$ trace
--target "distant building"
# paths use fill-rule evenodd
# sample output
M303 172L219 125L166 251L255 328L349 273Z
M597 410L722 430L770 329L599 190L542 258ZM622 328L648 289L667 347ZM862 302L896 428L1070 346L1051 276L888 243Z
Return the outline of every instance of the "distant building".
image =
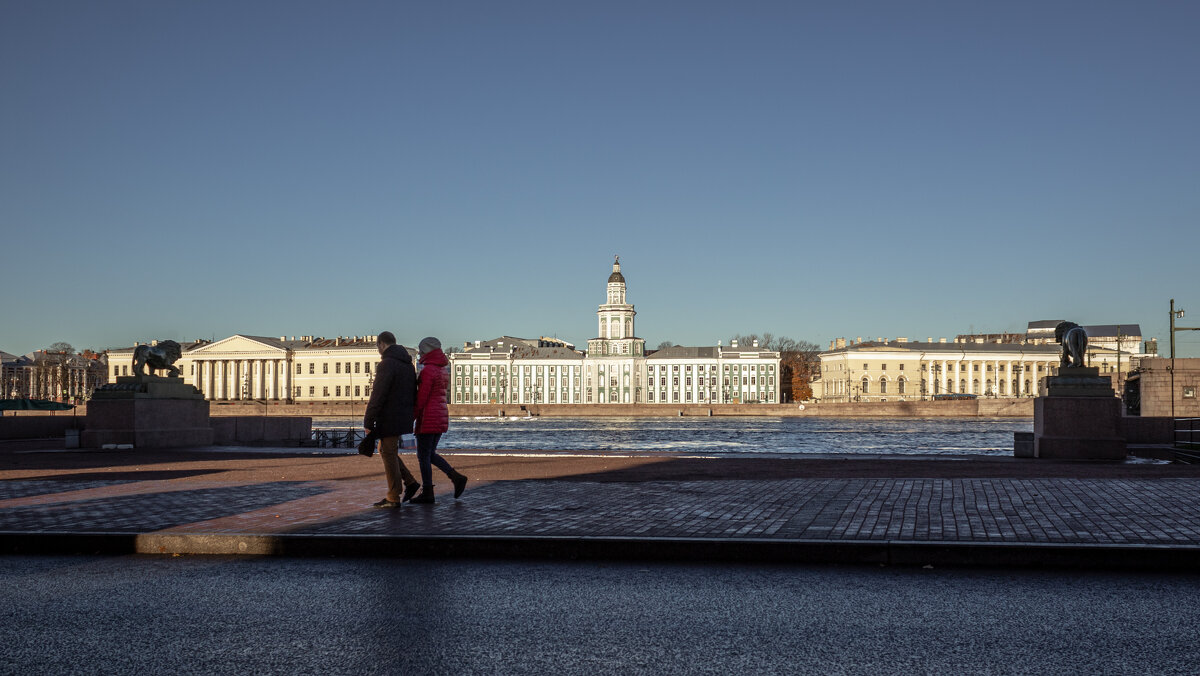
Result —
M1088 344L1109 349L1115 352L1119 348L1125 355L1144 355L1141 329L1138 323L1090 325L1083 327L1088 336ZM1055 327L1064 320L1041 320L1029 322L1023 343L1034 345L1043 344L1056 344L1054 335Z
M674 347L647 353L644 340L635 334L635 307L627 302L626 282L617 259L606 283L606 300L597 309L598 336L589 340L586 353L574 350L570 344L548 345L545 338L536 340L507 337L467 344L465 351L450 355L452 366L452 404L662 404L779 403L780 353L762 350L758 346Z
M0 352L0 398L23 398L49 400L73 403L84 403L95 389L106 382L106 359L101 355L89 352L70 354L39 350L23 356L18 356Z
M812 383L814 399L830 402L863 401L909 401L945 396L966 396L1008 398L1035 397L1044 392L1043 378L1058 373L1062 347L1054 343L1013 343L998 337L991 342L959 339L918 342L902 338L872 341L838 339L832 342L829 350L820 354L820 377ZM1111 374L1115 384L1137 364L1126 353L1119 362L1117 351L1100 345L1089 344L1087 361L1104 375Z
M308 336L297 338L251 336L238 334L215 342L200 340L181 345L184 354L176 364L186 382L196 387L211 401L365 402L369 397L379 358L374 335L330 338ZM133 347L109 351L109 378L131 374ZM415 362L415 350L406 347Z

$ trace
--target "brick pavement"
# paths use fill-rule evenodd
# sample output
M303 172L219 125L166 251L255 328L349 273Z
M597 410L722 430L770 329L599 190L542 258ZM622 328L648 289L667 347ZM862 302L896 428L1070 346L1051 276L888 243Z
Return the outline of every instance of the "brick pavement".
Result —
M474 483L460 502L442 494L437 505L384 510L369 507L381 491L378 478L310 481L128 480L11 479L0 481L0 531L11 533L63 533L432 536L490 536L809 541L969 543L1200 546L1200 477L1143 479L1001 478L958 479L916 478L784 479L612 482L547 479L526 479Z

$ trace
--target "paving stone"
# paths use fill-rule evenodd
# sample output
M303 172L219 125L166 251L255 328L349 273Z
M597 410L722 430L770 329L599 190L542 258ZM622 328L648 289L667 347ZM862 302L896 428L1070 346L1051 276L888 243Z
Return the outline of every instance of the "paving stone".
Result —
M598 482L551 480L516 480L474 485L459 502L440 494L436 505L406 505L398 509L373 509L381 487L378 479L225 484L215 481L105 481L0 480L0 531L88 532L293 533L321 534L623 536L661 538L754 538L814 540L1200 545L1200 479L815 479Z

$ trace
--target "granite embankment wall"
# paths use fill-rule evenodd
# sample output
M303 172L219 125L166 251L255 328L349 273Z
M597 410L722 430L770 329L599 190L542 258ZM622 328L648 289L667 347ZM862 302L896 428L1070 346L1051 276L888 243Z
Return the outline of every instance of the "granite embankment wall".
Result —
M450 414L456 417L495 416L502 410L506 416L523 416L527 414L560 417L652 417L709 416L736 416L795 417L825 416L834 417L1033 417L1033 399L977 399L979 400L786 404L734 404L707 406L695 405L662 405L594 404L590 405L548 404L533 405L505 404L450 405ZM310 403L210 402L210 412L213 417L242 416L285 416L362 418L366 403ZM46 412L21 412L18 416L71 418L71 411L51 415ZM75 416L81 420L86 416L86 404L76 407Z
M250 415L211 417L215 445L262 445L266 444L284 446L299 445L311 440L312 418L305 416L273 416ZM86 430L86 420L84 416L12 415L0 416L0 441L21 440L63 440L68 430Z
M585 408L567 405L527 406L529 414L550 417L608 416L613 417L705 417L710 416L831 417L1032 417L1032 400L993 401L899 402L848 404L806 404L802 411L797 405L739 405L708 407L693 406L685 407L598 405ZM262 416L262 404L232 405L213 406L214 443L218 445L298 445L311 439L312 416L361 417L363 407L348 405L285 405L269 407L270 415ZM25 412L0 416L0 441L27 440L62 440L69 430L83 430L87 424L84 412L79 411L74 415L59 413L51 416L45 412ZM1125 416L1120 423L1122 432L1128 444L1170 444L1173 438L1172 418ZM527 413L519 407L501 407L494 405L451 406L452 416L461 417L523 416Z

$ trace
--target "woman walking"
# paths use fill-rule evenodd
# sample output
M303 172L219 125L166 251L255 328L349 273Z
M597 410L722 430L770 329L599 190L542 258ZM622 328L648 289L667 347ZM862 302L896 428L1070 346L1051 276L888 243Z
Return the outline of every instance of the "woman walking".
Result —
M450 478L454 487L454 498L460 498L468 479L456 471L436 450L441 434L448 430L448 416L447 391L449 382L448 361L437 338L427 337L419 343L420 356L418 362L420 369L417 380L417 394L414 417L418 459L422 484L421 492L410 501L417 504L431 504L435 502L432 478L432 466L436 466Z

